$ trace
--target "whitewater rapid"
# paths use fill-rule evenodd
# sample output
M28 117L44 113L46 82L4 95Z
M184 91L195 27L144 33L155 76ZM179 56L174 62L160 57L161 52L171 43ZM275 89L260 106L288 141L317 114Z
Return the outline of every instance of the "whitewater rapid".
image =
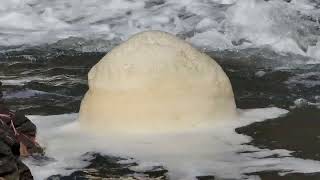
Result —
M0 47L11 47L32 46L48 44L61 48L70 48L82 51L106 51L116 44L136 33L146 30L161 30L175 34L189 41L194 45L205 50L221 50L230 49L234 50L250 48L261 48L266 47L280 53L291 53L306 56L318 60L320 59L319 24L320 11L319 2L312 0L292 0L291 2L274 0L265 1L261 0L143 0L112 0L108 1L100 0L89 1L67 0L9 0L0 2Z

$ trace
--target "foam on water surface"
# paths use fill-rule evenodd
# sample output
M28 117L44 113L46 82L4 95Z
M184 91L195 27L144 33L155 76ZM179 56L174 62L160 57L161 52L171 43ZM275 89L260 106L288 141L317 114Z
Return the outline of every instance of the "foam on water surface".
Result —
M198 47L206 48L210 50L225 49L236 49L270 47L277 52L286 53L292 53L319 59L319 25L320 7L318 1L308 0L293 0L289 3L283 0L271 0L267 1L259 0L200 0L196 1L188 0L183 1L177 0L156 1L152 0L112 0L108 1L100 0L91 1L61 0L54 1L46 0L2 0L0 4L0 46L35 45L51 44L59 40L67 41L58 43L60 49L70 44L79 45L83 51L106 51L110 49L110 42L118 42L138 32L149 30L161 30L182 36Z
M86 166L89 162L83 161L85 152L98 152L102 154L127 158L132 157L139 165L131 169L139 172L145 170L151 167L161 165L169 170L168 174L171 179L194 179L196 176L211 175L222 178L249 179L255 179L255 176L249 176L245 174L259 171L278 170L286 172L297 172L308 173L320 171L320 162L311 160L306 160L295 158L290 156L290 151L282 149L274 150L262 149L249 145L243 145L250 141L250 137L235 133L235 128L247 125L251 123L277 117L286 114L288 111L277 108L262 108L264 109L238 110L241 116L231 121L222 121L213 127L203 128L183 133L173 133L146 135L109 134L108 136L97 136L83 132L80 128L77 114L67 114L51 116L28 116L37 125L39 132L38 137L40 142L46 149L46 155L54 160L39 164L37 161L30 159L25 160L37 180L41 180L51 175L58 174L66 175L78 169Z

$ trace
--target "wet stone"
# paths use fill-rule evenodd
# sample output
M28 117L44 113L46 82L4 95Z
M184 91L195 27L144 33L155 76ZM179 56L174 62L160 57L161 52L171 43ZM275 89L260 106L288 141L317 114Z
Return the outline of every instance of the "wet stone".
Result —
M55 175L51 176L46 180L72 180L77 179L81 180L98 179L135 179L135 177L140 177L147 180L148 179L167 180L166 173L169 172L162 167L157 166L150 170L142 172L135 172L129 168L138 165L135 163L118 163L122 160L127 160L122 158L102 155L97 153L88 153L83 156L88 156L92 157L88 160L90 163L88 166L80 170L75 171L71 175L67 176Z
M7 180L32 180L33 177L28 167L21 161L20 156L23 155L28 155L32 153L41 153L42 151L41 147L36 145L33 140L36 134L36 128L34 124L30 120L20 113L16 113L12 112L5 106L3 100L0 103L0 179L3 178ZM0 89L2 86L0 83Z

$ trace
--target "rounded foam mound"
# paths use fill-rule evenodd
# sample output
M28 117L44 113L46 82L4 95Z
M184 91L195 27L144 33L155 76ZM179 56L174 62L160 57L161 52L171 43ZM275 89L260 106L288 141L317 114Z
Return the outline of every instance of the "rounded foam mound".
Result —
M99 133L119 132L122 133L148 133L181 132L200 127L205 127L213 125L217 121L227 119L236 115L236 108L232 88L228 78L222 69L213 59L197 50L186 42L168 33L157 31L147 31L135 35L125 42L116 47L100 60L90 71L88 75L89 85L89 89L81 103L80 115L79 117L81 126Z

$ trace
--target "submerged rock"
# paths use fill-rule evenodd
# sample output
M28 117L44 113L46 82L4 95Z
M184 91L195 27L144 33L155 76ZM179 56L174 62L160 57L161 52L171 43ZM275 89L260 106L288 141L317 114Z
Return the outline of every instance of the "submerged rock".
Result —
M102 155L97 153L87 153L83 156L90 157L88 166L82 169L78 170L67 176L57 175L50 176L47 180L68 180L81 179L85 180L90 179L144 179L149 180L153 179L160 180L164 180L168 179L166 175L168 171L161 166L157 166L151 169L139 172L133 170L131 169L139 164L134 162L122 163L119 162L123 160L128 160L122 158Z

